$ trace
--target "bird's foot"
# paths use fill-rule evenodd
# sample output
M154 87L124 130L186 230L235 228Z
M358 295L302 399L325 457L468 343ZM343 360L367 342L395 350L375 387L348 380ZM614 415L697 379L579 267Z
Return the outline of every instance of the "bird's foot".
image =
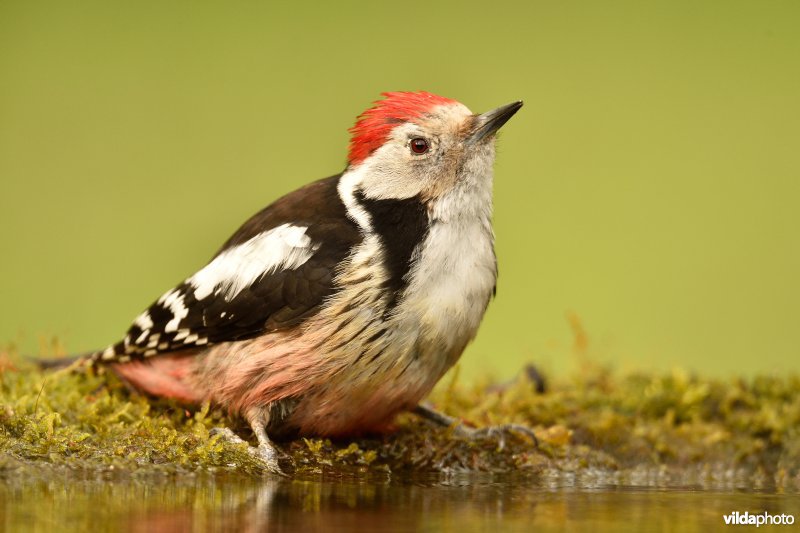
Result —
M534 445L538 448L538 440L533 430L523 425L517 424L506 424L481 428L472 428L464 425L462 421L424 405L418 405L411 411L419 416L437 425L447 427L453 427L455 435L462 438L473 440L478 440L493 439L497 440L499 449L502 450L505 446L507 436L512 435L523 435L530 439Z
M248 450L259 459L265 466L270 473L276 474L282 476L288 476L281 468L279 464L279 458L281 454L274 446L268 443L261 443L256 447L252 447Z
M221 439L226 441L232 444L239 444L243 443L247 444L247 442L235 433L229 428L225 427L216 427L209 430L209 436L213 437L219 435Z
M539 445L538 440L533 430L523 425L517 424L505 424L480 428L470 428L461 423L454 428L454 434L459 437L471 440L484 440L489 439L496 440L498 444L498 450L504 450L507 436L523 436L531 440L534 446L538 448Z
M281 468L279 464L279 458L282 453L269 442L260 442L258 446L252 446L230 429L226 427L218 427L210 430L209 433L212 436L218 435L224 440L232 444L240 444L244 443L248 446L247 451L259 460L262 464L267 472L283 476L287 475Z

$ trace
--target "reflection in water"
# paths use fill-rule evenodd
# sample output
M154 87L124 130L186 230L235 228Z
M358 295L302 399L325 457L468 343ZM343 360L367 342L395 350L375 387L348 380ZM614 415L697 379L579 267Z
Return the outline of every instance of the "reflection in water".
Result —
M790 513L800 520L800 503L796 495L733 492L601 489L544 487L512 483L493 483L472 479L460 485L457 481L404 483L328 482L280 480L259 480L209 476L132 479L79 479L73 474L58 476L45 472L32 476L9 475L0 484L0 530L40 530L176 532L187 531L394 531L423 530L436 531L509 530L604 529L609 531L655 529L697 530L723 526L722 515L735 511Z

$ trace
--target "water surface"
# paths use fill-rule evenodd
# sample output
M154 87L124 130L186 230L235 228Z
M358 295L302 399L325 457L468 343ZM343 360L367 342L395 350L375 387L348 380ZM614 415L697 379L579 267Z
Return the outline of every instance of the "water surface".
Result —
M567 481L525 483L454 477L397 482L319 481L300 481L211 476L117 479L111 471L105 478L43 474L8 477L0 485L0 529L7 531L138 531L146 532L225 531L517 531L585 530L590 531L698 531L724 527L723 515L733 512L788 514L800 519L800 500L797 495L718 488L709 490L696 486L675 487L619 486L574 484ZM792 531L796 526L779 526Z

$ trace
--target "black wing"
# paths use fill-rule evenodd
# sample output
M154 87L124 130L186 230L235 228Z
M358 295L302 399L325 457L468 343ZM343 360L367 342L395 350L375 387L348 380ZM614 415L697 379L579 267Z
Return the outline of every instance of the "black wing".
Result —
M361 239L357 225L348 218L346 209L337 192L338 175L311 184L283 197L248 220L222 247L206 267L164 295L137 318L122 341L97 354L96 358L105 361L122 361L216 343L247 338L295 326L312 314L335 289L333 282L337 266Z

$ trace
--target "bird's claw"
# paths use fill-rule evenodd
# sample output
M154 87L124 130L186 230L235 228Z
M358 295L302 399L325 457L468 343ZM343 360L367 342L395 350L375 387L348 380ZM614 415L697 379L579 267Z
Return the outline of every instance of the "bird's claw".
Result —
M469 428L460 423L456 429L456 435L465 438L473 440L493 439L498 441L498 449L501 450L505 448L506 438L509 435L524 435L532 441L535 447L539 446L538 440L533 430L523 425L517 424L505 424L480 428Z
M233 444L239 444L243 443L247 444L246 442L229 428L225 427L216 427L209 430L209 436L213 437L219 435L221 439Z
M220 427L216 428L212 428L209 432L210 437L218 435L224 440L233 444L239 444L243 443L248 446L247 451L261 462L267 472L283 476L287 475L279 466L279 460L280 453L275 447L268 443L262 442L256 447L252 446L230 429L226 427Z
M249 451L263 463L268 472L282 476L288 476L281 468L278 461L280 452L272 445L266 443L262 443L255 447L250 447L248 451Z

